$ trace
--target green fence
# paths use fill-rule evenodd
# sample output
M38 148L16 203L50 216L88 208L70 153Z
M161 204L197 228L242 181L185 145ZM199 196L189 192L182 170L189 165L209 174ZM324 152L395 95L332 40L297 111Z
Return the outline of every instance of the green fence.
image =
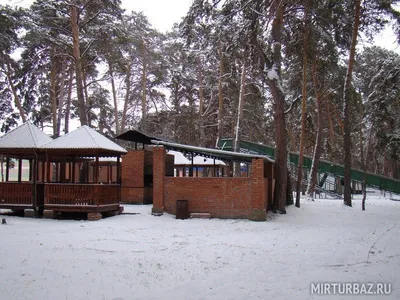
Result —
M400 180L370 173L367 173L366 182L367 186L375 187L380 189L398 194L400 194ZM275 149L272 147L247 141L241 141L240 146L242 152L257 154L266 155L274 159L275 155ZM344 177L344 167L341 165L335 164L331 162L323 160L319 162L318 169L320 173L328 173L335 176ZM218 144L219 149L231 151L232 149L232 139L221 139ZM363 171L352 168L351 175L352 180L361 182L363 178ZM289 155L290 163L298 166L299 157L299 153L290 152ZM307 156L304 157L303 167L307 169L311 169L312 163L312 158Z

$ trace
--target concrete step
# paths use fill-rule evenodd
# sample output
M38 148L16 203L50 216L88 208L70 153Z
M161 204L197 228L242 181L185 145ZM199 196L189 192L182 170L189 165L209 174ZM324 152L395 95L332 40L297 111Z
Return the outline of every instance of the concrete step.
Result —
M190 216L190 218L200 218L209 219L211 218L211 214L209 213L191 213Z

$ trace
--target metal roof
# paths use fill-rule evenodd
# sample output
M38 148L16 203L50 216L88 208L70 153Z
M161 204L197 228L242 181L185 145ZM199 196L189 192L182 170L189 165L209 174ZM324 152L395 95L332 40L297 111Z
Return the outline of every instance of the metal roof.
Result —
M26 122L2 136L0 138L0 149L37 149L46 144L53 141L53 139L47 135L37 127L30 122Z
M220 150L208 148L192 146L169 142L164 141L152 140L152 144L157 145L161 145L168 149L177 150L177 151L193 153L203 156L217 159L233 161L250 162L254 159L263 159L272 163L276 162L269 157L265 155L260 155L240 153L236 152Z
M271 158L265 155L251 154L240 153L236 152L219 150L208 148L191 146L172 142L166 140L161 138L156 138L139 131L135 129L129 130L122 134L116 137L119 139L145 144L162 145L166 148L170 150L174 150L179 151L185 153L190 153L198 155L205 157L227 161L251 162L252 158L260 158L270 162L275 162Z
M150 145L152 140L160 140L162 139L152 136L148 135L136 129L132 129L123 133L116 137L118 139L135 142L138 143Z
M109 139L88 126L84 125L73 131L56 139L42 147L43 150L96 150L114 152L123 154L128 152L126 150Z

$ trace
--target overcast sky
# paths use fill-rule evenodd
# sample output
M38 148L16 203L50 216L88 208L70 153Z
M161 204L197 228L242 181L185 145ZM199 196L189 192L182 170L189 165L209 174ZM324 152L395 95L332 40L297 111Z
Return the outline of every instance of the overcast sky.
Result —
M192 4L193 0L122 0L122 7L129 12L133 10L138 12L142 11L148 18L153 27L164 32L171 29L174 23L179 22L181 18L185 16L188 11L191 4ZM28 7L34 0L0 0L0 4L16 5L24 7Z
M129 12L133 10L138 11L142 11L148 18L153 27L163 32L165 32L171 29L174 23L179 22L186 14L193 0L122 0L122 7ZM375 37L374 44L400 53L400 48L397 43L395 36L391 30L388 29L383 31L380 35ZM0 4L18 5L24 7L28 7L34 0L0 0ZM369 46L365 41L359 40L358 47Z

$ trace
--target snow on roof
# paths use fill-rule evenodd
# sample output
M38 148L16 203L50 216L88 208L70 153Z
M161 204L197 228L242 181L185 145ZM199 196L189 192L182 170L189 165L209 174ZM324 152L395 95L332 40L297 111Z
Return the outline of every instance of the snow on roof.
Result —
M20 149L36 149L54 140L47 135L37 127L29 122L23 124L0 137L0 148L6 148L11 149L15 148Z
M47 144L42 147L44 149L57 149L61 150L72 149L89 149L106 150L114 152L124 153L128 152L126 150L109 139L88 126L84 125L69 133L58 138Z
M99 157L99 162L117 162L117 158L115 157ZM83 159L92 160L90 161L95 161L96 159L96 157L89 156L91 157L83 157ZM122 157L121 156L120 161L122 161Z
M196 165L214 165L214 159L208 158L206 158L202 156L195 156L193 159L193 164ZM222 160L216 159L215 160L215 165L225 165L225 164Z
M174 164L177 165L186 165L190 164L190 161L184 156L182 152L170 150L169 152L168 150L168 154L171 154L175 156L174 160Z

